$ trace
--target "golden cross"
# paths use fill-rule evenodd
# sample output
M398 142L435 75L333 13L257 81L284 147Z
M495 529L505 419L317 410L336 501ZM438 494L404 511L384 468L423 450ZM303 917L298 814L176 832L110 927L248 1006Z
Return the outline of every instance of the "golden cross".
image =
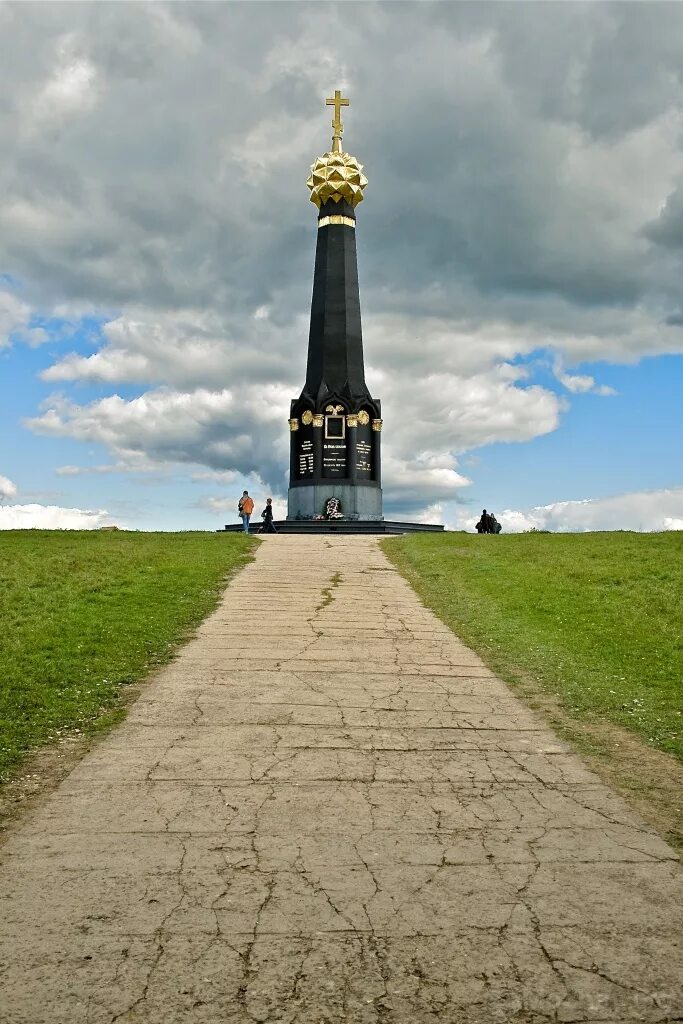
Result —
M335 90L334 98L326 98L326 105L332 105L335 109L335 114L332 126L335 132L340 132L344 129L341 120L341 106L350 106L350 102L348 98L342 98L341 91L339 90Z

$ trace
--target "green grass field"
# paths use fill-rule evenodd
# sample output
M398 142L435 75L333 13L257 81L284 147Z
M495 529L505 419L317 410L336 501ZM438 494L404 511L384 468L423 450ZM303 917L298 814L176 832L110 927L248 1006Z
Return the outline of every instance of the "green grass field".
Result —
M384 542L384 550L409 579L425 602L505 679L515 684L531 677L541 689L558 696L565 709L573 716L606 720L629 728L648 743L683 759L683 533L642 534L620 533L481 536L456 533L414 535Z
M56 739L66 730L94 731L111 721L122 686L141 678L151 667L167 662L177 644L214 608L226 578L249 558L255 542L239 534L182 533L178 534L34 531L0 531L0 780L8 779L28 750Z

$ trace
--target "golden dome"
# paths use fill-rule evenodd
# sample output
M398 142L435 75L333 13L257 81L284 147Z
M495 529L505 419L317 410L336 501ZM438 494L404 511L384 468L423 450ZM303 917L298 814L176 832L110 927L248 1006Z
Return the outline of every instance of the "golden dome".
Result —
M363 165L359 163L355 157L345 152L333 150L318 158L311 168L311 174L306 183L311 192L310 200L319 208L330 199L336 203L344 200L354 207L363 200L363 190L368 183L363 171Z

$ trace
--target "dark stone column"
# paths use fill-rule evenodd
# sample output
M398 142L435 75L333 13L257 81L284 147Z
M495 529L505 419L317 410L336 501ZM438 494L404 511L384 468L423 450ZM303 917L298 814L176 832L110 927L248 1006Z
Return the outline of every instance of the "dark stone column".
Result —
M318 228L312 300L305 392L318 403L324 401L328 395L348 394L354 397L370 397L365 383L356 248L355 215L352 207L344 202L335 203L330 200L320 210L319 219L324 225ZM329 217L344 218L347 223L324 223Z
M290 427L290 481L296 481L299 475L298 458L298 419L291 417L289 421ZM293 427L296 422L297 427Z
M357 483L357 415L350 414L346 418L346 434L347 456L347 477L352 484Z
M373 419L372 424L373 452L372 451L373 461L373 479L381 486L381 439L382 419Z

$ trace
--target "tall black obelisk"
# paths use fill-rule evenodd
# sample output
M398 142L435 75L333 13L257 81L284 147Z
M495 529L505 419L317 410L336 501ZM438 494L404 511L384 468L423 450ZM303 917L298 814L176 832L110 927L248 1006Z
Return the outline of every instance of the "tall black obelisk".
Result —
M291 445L288 519L308 519L324 514L329 498L338 497L344 519L377 520L383 519L380 463L381 415L380 401L372 398L365 382L355 234L355 207L361 202L367 181L356 158L342 150L341 107L350 104L338 91L326 103L335 107L332 150L316 160L307 183L319 212L306 382L299 398L291 402L290 417Z

